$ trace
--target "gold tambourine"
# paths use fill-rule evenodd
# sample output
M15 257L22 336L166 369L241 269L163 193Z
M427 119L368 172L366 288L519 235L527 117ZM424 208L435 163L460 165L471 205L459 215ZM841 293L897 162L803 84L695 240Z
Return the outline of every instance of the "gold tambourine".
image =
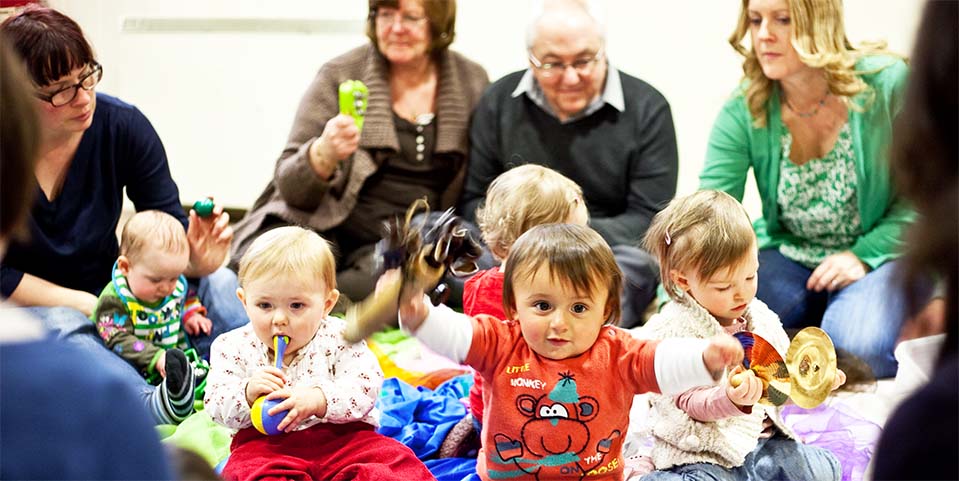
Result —
M831 391L837 374L837 359L835 349L830 338L822 329L815 327L808 327L801 330L794 338L790 344L785 357L785 362L790 375L791 386L790 397L796 405L808 409L818 406L827 398Z
M390 280L383 280L375 292L362 301L351 306L346 313L344 339L350 343L356 343L396 321L399 302L421 289L429 295L434 306L444 301L449 292L445 285L437 289L447 271L459 277L475 273L478 268L476 261L482 253L481 247L471 236L462 219L454 215L451 209L427 224L429 208L425 198L413 202L408 209L405 219L395 218L387 224L386 236L377 243L374 256L379 270L400 269L402 273Z

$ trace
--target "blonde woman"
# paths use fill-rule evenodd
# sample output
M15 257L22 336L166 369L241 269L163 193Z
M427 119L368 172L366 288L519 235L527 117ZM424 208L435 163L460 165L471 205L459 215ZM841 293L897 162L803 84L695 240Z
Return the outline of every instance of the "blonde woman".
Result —
M762 217L753 223L759 240L760 281L758 297L780 315L785 328L819 325L831 335L836 345L864 359L878 377L895 376L897 366L892 350L904 317L902 297L889 288L903 228L914 216L893 191L886 155L894 119L900 109L907 68L901 57L887 53L881 43L853 47L845 35L841 0L743 0L738 25L729 42L744 56L744 80L720 112L710 137L700 188L723 190L741 201L748 170L752 167L762 202Z

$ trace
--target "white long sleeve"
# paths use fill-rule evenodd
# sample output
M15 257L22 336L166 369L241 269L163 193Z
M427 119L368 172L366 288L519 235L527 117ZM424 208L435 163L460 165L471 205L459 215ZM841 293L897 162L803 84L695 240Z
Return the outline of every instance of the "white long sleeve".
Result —
M655 365L656 378L662 393L668 395L677 395L694 387L713 385L716 381L706 367L703 360L703 353L710 341L706 339L680 338L672 338L662 340L656 350Z
M429 310L427 317L416 332L411 332L403 323L400 317L400 325L404 331L414 336L433 351L461 364L465 359L472 343L473 330L472 325L472 318L463 314L454 311L445 305L433 306L424 295L424 300Z

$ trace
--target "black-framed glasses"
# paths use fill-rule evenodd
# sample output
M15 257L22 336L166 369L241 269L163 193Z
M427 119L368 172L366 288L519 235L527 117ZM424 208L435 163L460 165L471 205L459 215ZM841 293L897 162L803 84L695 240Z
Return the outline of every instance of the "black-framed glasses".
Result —
M580 58L569 63L555 62L541 62L530 50L528 57L533 67L540 71L543 76L547 78L555 76L559 76L565 73L566 69L572 67L579 75L589 75L597 62L603 59L603 52L601 51L590 57Z
M405 13L401 14L399 10L385 8L381 8L374 11L373 18L377 24L383 27L395 25L396 20L399 19L401 25L407 29L412 29L422 24L428 18L424 15L412 15Z
M76 84L62 88L50 94L36 92L35 96L40 99L50 103L55 107L60 107L68 104L74 100L80 88L90 92L102 79L103 69L99 63L93 62L91 71L79 78Z

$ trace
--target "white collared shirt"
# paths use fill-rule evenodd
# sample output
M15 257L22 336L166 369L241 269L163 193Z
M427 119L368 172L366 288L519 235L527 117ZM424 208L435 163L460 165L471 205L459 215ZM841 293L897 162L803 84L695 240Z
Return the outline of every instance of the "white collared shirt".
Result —
M564 123L569 123L586 117L598 111L604 104L608 104L621 112L625 112L625 104L621 81L618 71L611 63L607 62L607 71L605 85L601 95L591 101L584 110L559 122ZM514 99L525 93L540 109L559 119L559 118L547 101L541 87L534 77L532 68L528 68L511 95Z

